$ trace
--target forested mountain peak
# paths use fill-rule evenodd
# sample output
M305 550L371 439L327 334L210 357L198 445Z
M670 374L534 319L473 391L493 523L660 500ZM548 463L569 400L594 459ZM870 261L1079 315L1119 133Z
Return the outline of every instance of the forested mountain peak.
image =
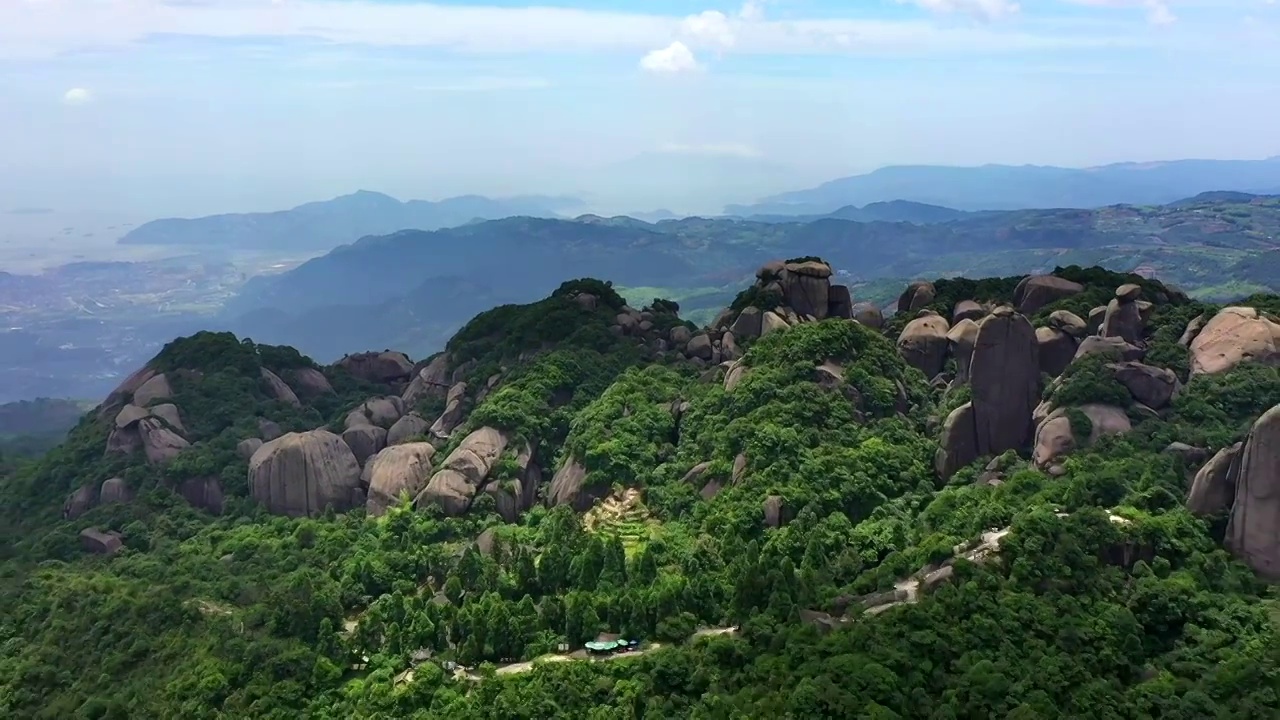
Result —
M84 418L65 443L38 461L6 469L2 490L6 554L0 645L0 709L12 716L357 717L1264 717L1280 711L1276 597L1264 582L1280 578L1280 369L1280 297L1260 294L1226 307L1204 305L1155 280L1072 265L1043 275L911 282L891 312L858 300L824 258L805 256L768 262L707 326L682 320L678 303L656 298L635 309L606 280L573 279L537 303L502 305L473 317L437 355L416 360L392 349L357 352L325 367L291 349L212 332L173 341Z

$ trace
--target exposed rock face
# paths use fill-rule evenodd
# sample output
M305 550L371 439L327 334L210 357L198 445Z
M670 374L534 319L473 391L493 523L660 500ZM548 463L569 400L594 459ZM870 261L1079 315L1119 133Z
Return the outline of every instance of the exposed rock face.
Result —
M1226 532L1225 543L1232 552L1262 577L1272 581L1280 580L1280 404L1266 412L1255 422L1240 452L1239 471L1231 513Z
M84 528L79 535L82 547L87 551L98 554L112 555L120 551L123 546L120 534L113 531L105 532L97 528Z
M430 443L416 442L387 447L368 460L361 477L361 484L367 487L367 510L370 515L381 515L398 502L402 493L412 499L427 485L432 473L432 459L436 450Z
M552 479L546 501L549 506L569 505L579 512L589 509L596 498L586 490L587 471L577 459L571 457L565 463L555 474Z
M668 338L672 345L679 347L686 346L692 338L692 331L684 325L678 325L671 328L668 334ZM760 311L753 307L748 307L741 312L733 327L738 329L740 321L745 323L742 327L750 327L752 317L755 321L755 335L758 336L759 330Z
M1094 354L1105 353L1119 356L1124 361L1140 360L1145 353L1142 349L1129 343L1118 337L1103 337L1092 335L1085 338L1078 347L1075 356L1075 360Z
M1203 516L1224 513L1230 510L1235 497L1240 455L1243 443L1237 443L1219 451L1196 473L1186 501L1186 508L1194 514Z
M369 382L383 384L392 384L408 380L413 370L413 365L404 353L391 351L371 352L348 355L336 364L346 370L354 377Z
M422 507L435 502L449 515L456 516L466 512L477 492L483 485L493 465L502 454L510 440L505 434L493 428L483 427L473 431L462 442L443 462L414 502L416 507Z
M970 464L980 456L977 447L973 408L972 403L965 403L951 412L944 422L939 443L939 447L934 460L935 471L944 479L950 478L957 470Z
M956 384L969 383L973 350L976 344L979 327L977 322L969 318L963 318L948 331L949 350L956 363Z
M291 372L292 385L300 395L312 398L335 392L330 383L323 373L314 368L299 368Z
M364 466L367 460L387 446L387 431L380 427L369 425L350 427L342 433L342 440L347 444L359 465Z
M237 454L245 460L249 460L258 449L264 444L263 440L256 438L248 438L237 443Z
M692 337L687 344L687 354L692 357L702 358L704 360L711 360L713 353L712 343L708 335L701 333Z
M1137 285L1127 284L1119 287L1116 291L1116 297L1111 300L1106 309L1100 331L1102 337L1118 337L1131 344L1136 344L1142 339L1144 322L1137 300L1141 290Z
M1071 363L1075 356L1077 348L1075 339L1064 331L1051 327L1043 327L1036 330L1040 371L1054 377L1060 375Z
M1033 435L1032 414L1039 401L1039 365L1035 330L1026 318L1007 307L997 309L980 324L971 367L971 380L976 444L979 455L998 454L1011 449L1019 449L1028 445Z
M821 320L828 316L830 304L830 288L829 279L832 273L830 266L817 260L798 263L787 263L779 274L779 281L782 287L785 303L801 316L812 316L816 319Z
M115 477L104 481L101 486L99 497L100 504L121 503L125 503L132 502L135 496L134 492L122 478Z
M179 411L176 405L169 403L159 405L155 406L150 409L150 414L163 420L171 427L180 433L185 433L186 430L181 420Z
M115 417L114 423L117 430L124 430L150 415L150 411L132 404L126 404Z
M137 423L136 430L141 441L141 445L149 464L164 464L190 445L187 441L175 432L164 425L161 420L149 417Z
M1208 319L1205 314L1201 314L1189 321L1183 333L1180 337L1178 343L1181 347L1188 348L1202 330Z
M877 330L882 328L884 321L883 314L881 310L873 304L864 302L855 304L852 309L850 318L865 326Z
M102 418L111 417L118 413L123 406L130 401L136 390L156 375L155 371L144 366L126 378L109 394L100 407L98 416Z
M466 411L465 403L467 388L466 383L460 382L452 386L448 392L445 409L428 431L433 435L442 439L447 439L457 427L465 419Z
M437 397L445 395L449 387L450 380L449 365L450 361L448 354L442 353L434 357L416 373L412 381L402 395L403 406L407 409L415 407L419 401L428 397Z
M484 491L494 498L499 515L507 522L513 523L518 521L520 514L534 505L537 495L537 490L542 480L542 470L533 458L533 446L526 443L515 456L517 471L515 478L498 482L490 482Z
M76 519L95 507L98 502L98 488L93 485L86 485L80 487L70 495L63 505L62 518L69 520Z
M761 335L767 335L773 332L787 329L789 325L786 320L774 312L770 311L763 312Z
M955 305L952 314L952 323L958 323L963 320L970 320L976 322L984 317L987 313L985 308L974 300L962 300Z
M762 507L764 518L764 523L767 527L774 528L780 527L784 521L783 515L785 508L785 504L784 499L780 496L772 495L767 497L763 503Z
M1223 309L1209 321L1190 343L1190 371L1192 375L1224 373L1244 362L1256 362L1273 366L1280 366L1280 325L1260 315L1256 309L1245 307L1229 307Z
M1180 388L1180 383L1175 373L1170 370L1132 361L1123 363L1109 364L1107 367L1118 381L1127 388L1135 400L1154 410L1162 409L1170 403Z
M912 320L903 330L897 341L898 352L908 364L922 371L926 378L932 378L940 372L944 365L949 345L948 333L949 327L945 319L936 315L928 315Z
M277 400L296 407L301 405L300 400L290 387L276 375L266 368L260 368L261 377L265 383L269 395L273 398Z
M741 381L747 374L748 368L740 362L734 362L726 372L724 380L724 389L731 392Z
M261 417L258 421L259 436L265 443L278 438L283 435L283 431L279 424L273 421Z
M897 303L897 313L913 312L932 303L936 297L936 290L933 284L927 281L915 281L910 283L900 296Z
M829 302L827 316L844 319L851 319L853 305L850 292L847 286L839 285L831 285L829 289Z
M363 415L369 424L385 429L392 427L401 416L402 402L398 396L384 396L369 399L351 414ZM359 423L357 418L353 418L349 414L347 423L349 428Z
M1065 310L1057 310L1050 314L1048 320L1049 326L1061 331L1078 340L1088 335L1088 327L1086 321L1073 313Z
M1091 309L1086 320L1088 333L1094 336L1100 332L1107 310L1107 306L1103 305Z
M386 446L394 446L408 442L415 437L426 435L430 427L429 423L415 412L411 412L399 418L387 433Z
M1084 286L1052 275L1032 275L1023 279L1014 290L1013 302L1019 313L1029 317L1045 306L1062 299L1083 292Z
M1124 410L1113 406L1094 404L1087 404L1076 408L1088 418L1091 424L1091 430L1088 438L1078 438L1072 429L1067 408L1061 408L1053 412L1037 428L1033 458L1036 465L1042 468L1049 466L1052 462L1078 448L1092 444L1105 435L1124 434L1132 431L1132 425Z
M289 433L262 446L251 458L248 473L251 496L273 513L295 517L320 514L331 504L337 512L349 509L353 490L359 487L360 467L349 446L338 436L326 430L314 430L303 433Z
M161 373L153 376L139 386L133 394L132 403L138 406L145 407L154 401L168 399L172 397L173 392L165 374Z
M224 509L224 496L221 484L217 477L209 476L188 479L179 486L178 493L192 506L215 515L221 515Z

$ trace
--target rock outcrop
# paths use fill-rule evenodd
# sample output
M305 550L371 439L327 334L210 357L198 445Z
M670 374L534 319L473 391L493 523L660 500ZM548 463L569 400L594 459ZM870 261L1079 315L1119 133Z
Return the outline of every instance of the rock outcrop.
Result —
M948 338L949 326L946 320L940 316L933 314L916 318L906 325L896 342L899 353L908 364L922 371L927 379L931 379L943 369L950 343Z
M548 506L568 505L580 512L590 509L596 498L586 490L587 470L576 458L570 457L554 475L551 481L547 497Z
M370 515L380 515L399 502L402 493L412 500L426 486L432 476L432 459L436 451L430 443L416 442L387 447L368 460L361 476L361 484L367 488L367 509Z
M1280 366L1280 325L1263 316L1254 308L1242 307L1227 307L1216 314L1190 342L1190 375L1224 373L1245 362L1255 362L1273 366Z
M166 374L160 373L152 376L138 387L132 394L132 403L141 407L145 407L157 400L165 400L171 398L173 393Z
M79 534L82 548L89 552L97 554L112 555L120 551L123 547L122 537L120 533L113 531L103 531L98 528L85 528Z
M360 467L349 446L338 436L326 430L314 430L302 433L289 433L262 446L250 459L248 477L252 497L273 513L295 517L320 514L329 506L340 512L350 508L354 491L360 486Z
M165 463L177 456L183 449L189 447L190 443L168 427L159 418L149 417L138 422L135 428L141 442L141 446L149 463L157 465Z
M442 353L435 356L427 363L416 371L413 379L402 394L403 405L407 410L415 407L419 401L429 397L443 397L450 386L449 355Z
M124 479L116 477L104 481L101 486L99 494L99 503L103 505L114 503L128 503L133 501L135 494L132 488L128 485Z
M372 383L390 385L408 381L413 371L414 365L404 353L391 351L359 353L342 358L336 365L346 370L354 377Z
M415 412L410 412L401 417L391 428L387 433L386 440L386 446L393 446L408 442L416 437L424 436L429 432L430 424Z
M363 467L368 459L378 453L387 446L388 431L374 425L359 425L345 430L341 437L351 450L358 464Z
M1117 337L1131 344L1138 344L1143 338L1144 319L1138 301L1141 291L1139 285L1125 284L1116 289L1115 296L1107 306L1099 333L1103 337Z
M309 398L316 398L334 392L331 384L324 374L315 368L300 368L292 370L289 374L293 385L299 395Z
M248 438L238 442L236 450L238 455L245 460L249 460L264 443L263 439L257 438Z
M506 448L510 438L504 433L491 427L481 427L471 432L439 466L424 489L416 497L414 503L417 508L436 503L448 515L456 516L465 513L469 508L476 494L483 486L494 464Z
M452 386L448 391L445 409L428 430L434 436L441 439L448 439L452 433L463 421L466 415L466 397L467 387L466 383L460 382Z
M972 404L978 456L1003 453L1007 450L1024 448L1030 443L1034 430L1031 417L1040 397L1038 349L1035 331L1028 320L1007 306L997 309L980 324L971 364Z
M1062 330L1052 327L1042 327L1035 330L1037 340L1040 371L1052 377L1060 375L1074 360L1077 349L1076 339Z
M979 457L976 441L976 435L972 403L965 403L949 413L943 424L937 453L934 462L935 471L944 479L949 478L959 469L968 465Z
M863 302L852 305L851 318L860 324L873 329L879 330L883 327L884 319L882 311L876 305L869 303Z
M266 386L268 394L273 398L279 401L296 407L301 405L300 400L291 388L276 374L265 368L260 368L260 375Z
M975 319L965 318L959 321L948 331L949 351L956 364L956 372L955 383L962 384L969 382L973 351L976 344L979 326Z
M1118 382L1125 386L1136 401L1154 410L1159 410L1169 405L1178 392L1181 386L1176 374L1171 370L1143 364L1135 361L1108 364L1107 367Z
M936 287L930 282L921 280L910 283L899 297L896 307L898 313L914 312L932 303L936 297Z
M82 486L69 495L63 506L62 517L67 520L72 520L82 516L98 504L98 487L91 484Z
M1038 467L1047 468L1060 458L1078 448L1094 444L1103 436L1129 433L1132 429L1132 424L1124 410L1113 406L1094 404L1088 404L1073 408L1060 408L1051 413L1037 428L1033 453L1033 461ZM1074 410L1080 413L1089 420L1090 430L1088 437L1080 438L1071 424L1070 415Z
M182 482L178 487L178 494L184 498L190 505L214 515L221 515L225 507L224 493L218 477L209 476L192 478Z
M1194 514L1202 516L1222 514L1230 510L1236 494L1236 483L1239 472L1239 459L1243 443L1236 443L1219 451L1196 473L1186 501L1186 508Z
M1254 424L1240 452L1238 476L1235 483L1235 494L1226 531L1225 544L1238 557L1262 577L1271 581L1280 580L1280 404L1265 412Z
M1014 292L1013 303L1018 312L1026 316L1032 316L1042 308L1057 301L1083 292L1083 285L1051 275L1031 275L1020 281Z
M1124 361L1141 360L1145 353L1142 349L1125 341L1121 338L1115 337L1101 337L1094 334L1083 339L1077 349L1074 359L1079 359L1095 354L1108 354L1117 356Z

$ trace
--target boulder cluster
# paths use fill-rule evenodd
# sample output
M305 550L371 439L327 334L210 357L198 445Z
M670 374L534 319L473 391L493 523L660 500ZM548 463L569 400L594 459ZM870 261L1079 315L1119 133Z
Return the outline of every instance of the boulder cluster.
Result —
M1261 416L1253 425L1246 440L1221 450L1202 467L1195 477L1187 499L1188 510L1201 515L1218 515L1226 513L1228 517L1225 539L1228 548L1261 576L1271 581L1280 581L1280 404Z

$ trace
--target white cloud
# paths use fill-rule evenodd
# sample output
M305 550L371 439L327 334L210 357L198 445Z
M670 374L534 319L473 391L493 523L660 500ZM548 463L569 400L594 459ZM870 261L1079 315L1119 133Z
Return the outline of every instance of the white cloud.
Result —
M996 20L1016 14L1020 11L1020 5L1012 0L898 0L899 4L906 3L913 4L932 12L948 14L957 13L967 14L985 20Z
M1167 0L1063 0L1070 4L1091 7L1120 9L1125 8L1144 8L1147 13L1148 22L1154 25L1168 25L1176 22L1177 18L1170 7Z
M63 96L63 102L68 105L82 105L91 101L92 97L91 93L87 89L81 88L73 88L66 91Z
M659 152L671 154L713 156L722 156L748 158L757 158L762 156L761 152L753 146L739 143L720 143L700 144L672 143L668 142L658 147Z
M736 38L726 15L718 11L709 10L696 15L687 17L681 24L680 33L697 41L724 48L732 47Z
M222 39L251 37L361 45L431 47L458 53L542 53L597 52L642 53L678 40L695 49L705 47L750 54L812 54L835 53L942 55L960 53L1011 52L1118 44L1133 39L1099 36L1096 27L1082 33L1051 25L1035 31L999 27L941 26L929 20L877 20L848 17L775 21L762 19L759 0L748 1L733 18L715 10L687 17L646 13L547 7L502 7L374 2L370 0L222 0L176 4L162 0L44 0L40 3L0 1L0 58L52 58L74 50L122 50L157 35L185 35ZM904 0L946 12L970 12L992 17L1009 12L1011 0ZM841 43L839 38L857 38L857 43Z
M675 41L666 47L648 52L640 61L640 67L645 71L661 74L675 74L695 71L700 69L695 57L690 49L683 42Z
M739 11L738 16L744 20L750 22L757 22L764 19L764 0L746 0Z

